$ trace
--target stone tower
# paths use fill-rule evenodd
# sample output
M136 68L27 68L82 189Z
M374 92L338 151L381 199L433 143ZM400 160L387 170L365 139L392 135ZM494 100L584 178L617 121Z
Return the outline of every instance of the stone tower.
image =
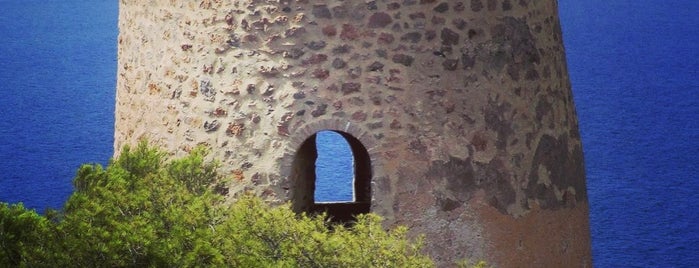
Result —
M387 226L407 225L413 234L425 234L426 250L441 267L462 259L481 259L500 267L591 267L587 200L582 149L566 66L556 0L369 0L365 1L253 0L120 0L115 151L144 137L178 156L201 144L212 148L210 157L222 162L221 172L235 178L228 191L231 198L244 191L254 192L272 202L290 201L296 211L328 210L337 219L369 211L385 216ZM340 204L322 204L314 202L316 145L315 132L332 129L346 138L354 155L354 201Z

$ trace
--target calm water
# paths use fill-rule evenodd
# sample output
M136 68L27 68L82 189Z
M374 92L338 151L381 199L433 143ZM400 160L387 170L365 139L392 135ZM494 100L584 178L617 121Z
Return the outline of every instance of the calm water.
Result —
M590 202L594 261L599 267L695 267L699 266L699 190L699 0L678 1L640 0L618 1L588 0L563 0L560 5L568 62L584 145Z
M117 1L104 1L92 0L78 1L0 0L0 202L24 202L26 206L43 211L44 207L60 208L72 190L71 182L77 168L83 163L97 162L106 163L112 153L116 71Z
M571 77L584 145L591 211L594 262L596 267L699 267L699 212L694 206L699 203L699 71L699 0L664 1L656 0L560 0L560 9ZM47 207L60 208L72 190L70 182L79 164L91 162L106 163L112 154L114 93L116 73L117 1L72 1L0 0L0 75L0 202L24 202L27 206L41 210ZM351 173L351 158L342 139L332 135L318 135L319 146L329 146L341 154L320 156L345 161L318 163L318 200L329 201L330 196L339 196L343 200L351 200L351 177L337 178L332 176Z
M322 131L317 134L316 142L317 146L318 157L316 161L316 178L315 202L341 201L353 201L353 156L349 145L340 134L330 131Z

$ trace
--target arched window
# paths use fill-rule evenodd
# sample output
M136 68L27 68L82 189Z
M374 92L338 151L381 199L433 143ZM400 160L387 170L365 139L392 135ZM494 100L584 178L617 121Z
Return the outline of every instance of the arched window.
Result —
M294 211L311 213L326 212L332 221L341 222L351 222L356 215L369 212L371 203L371 166L369 154L359 140L347 133L339 131L322 131L307 138L301 145L296 153L292 164L291 177L294 186L292 190L292 204ZM319 166L332 165L329 169ZM334 190L340 191L339 196ZM349 170L341 166L350 167ZM349 152L342 152L347 150L349 146Z

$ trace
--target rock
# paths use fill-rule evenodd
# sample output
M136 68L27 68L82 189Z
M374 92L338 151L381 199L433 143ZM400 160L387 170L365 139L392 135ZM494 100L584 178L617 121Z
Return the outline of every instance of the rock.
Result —
M206 132L213 132L219 129L219 128L221 124L218 120L214 120L210 122L206 121L203 126Z
M216 92L211 83L210 80L206 79L201 79L200 82L199 88L200 92L204 95L206 101L214 102L215 98Z
M373 14L369 17L369 23L368 21L367 27L372 28L383 28L392 23L393 20L392 20L391 16L386 13L382 12L378 12Z

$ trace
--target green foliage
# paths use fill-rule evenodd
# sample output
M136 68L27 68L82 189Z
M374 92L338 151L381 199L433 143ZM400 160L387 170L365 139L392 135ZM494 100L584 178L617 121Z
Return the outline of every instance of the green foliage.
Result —
M272 207L254 196L244 196L231 205L225 204L221 196L213 192L212 185L223 180L216 173L216 164L204 162L206 151L200 147L182 159L166 161L164 153L142 142L134 148L125 147L120 156L105 168L99 165L84 165L78 170L74 183L76 190L66 203L61 213L52 212L51 220L19 205L0 204L0 267L84 266L89 267L193 267L197 266L258 267L433 267L429 258L420 254L420 241L413 243L406 236L407 229L402 227L389 231L384 231L379 217L372 214L360 216L352 227L328 224L324 216L295 215L288 205Z
M109 165L106 170L98 165L86 165L80 168L75 180L76 191L65 204L63 220L57 226L59 233L63 234L63 246L72 263L80 262L87 266L189 266L193 264L187 261L200 261L208 259L210 252L201 249L211 247L212 233L208 227L214 226L222 208L218 207L222 199L209 190L210 183L217 179L214 165L203 163L204 149L198 149L185 158L164 164L164 154L142 142L134 149L125 147L120 157Z
M360 216L352 227L348 228L341 225L334 225L330 229L323 215L311 217L304 215L296 217L288 206L271 208L258 199L245 196L229 209L230 217L221 230L229 235L229 251L242 252L230 263L240 267L432 267L430 259L420 254L420 243L410 243L406 236L406 228L398 228L388 232L382 230L380 217L372 214Z
M0 266L5 267L16 267L28 263L45 261L41 256L47 256L50 252L49 245L52 239L51 224L47 219L38 214L33 210L26 210L21 203L17 204L9 205L5 203L0 203Z

